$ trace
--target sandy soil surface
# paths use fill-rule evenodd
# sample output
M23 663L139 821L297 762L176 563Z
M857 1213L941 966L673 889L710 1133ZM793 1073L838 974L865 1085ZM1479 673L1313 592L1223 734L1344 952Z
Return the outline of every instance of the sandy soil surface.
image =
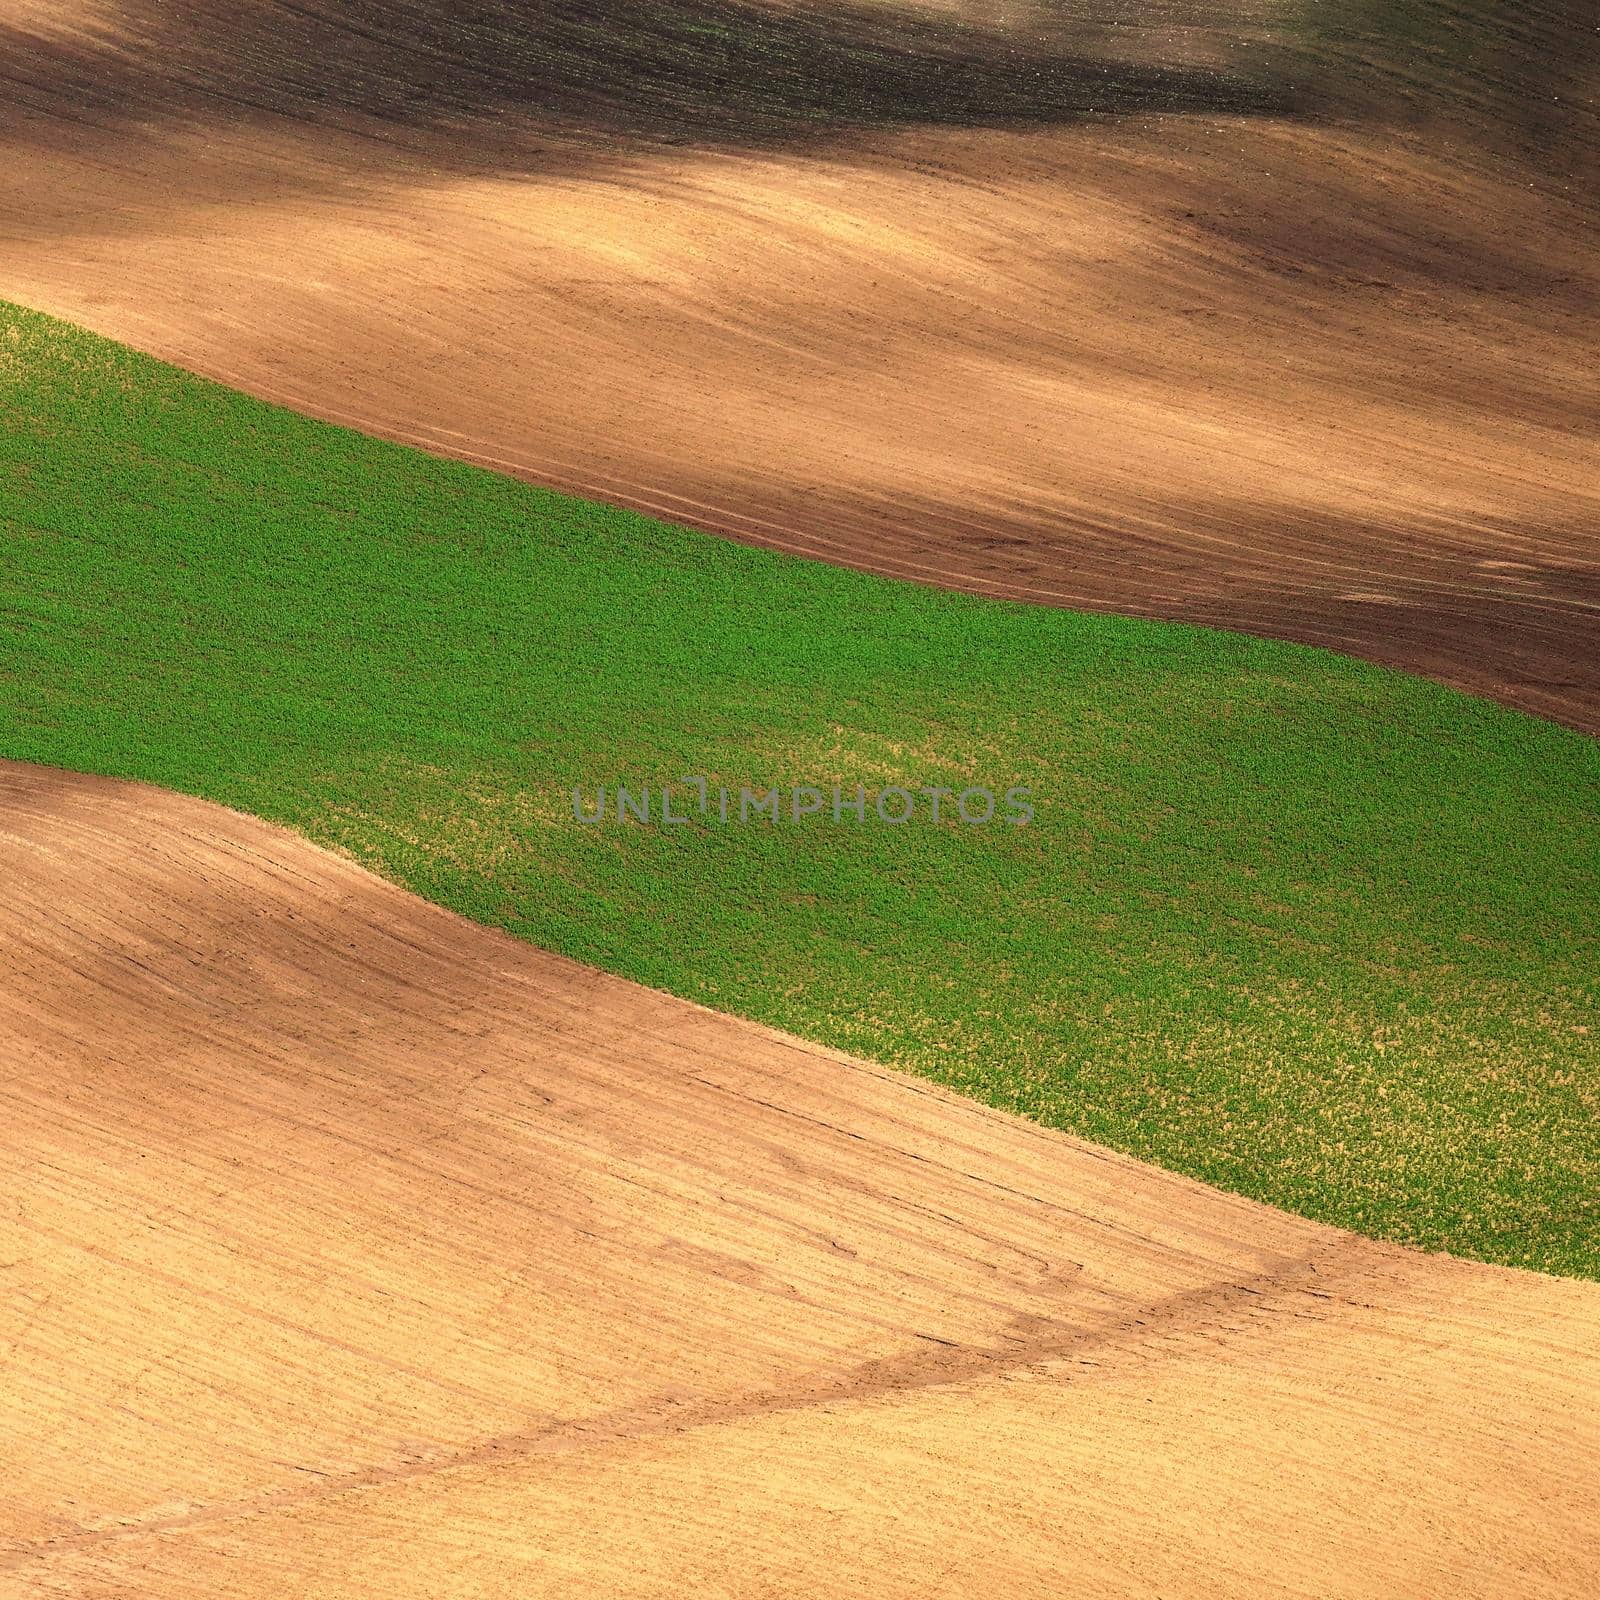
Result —
M1576 0L1546 0L1507 19L1479 0L1323 7L1321 13L1388 16L1398 37L1295 44L1293 4L812 6L481 4L444 35L420 5L4 2L0 291L259 393L373 430L767 545L985 593L1196 620L1339 647L1600 732L1600 255L1595 249L1597 33Z
M1294 1219L966 1102L917 1081L643 990L470 925L266 824L149 788L0 763L0 1362L0 1596L721 1596L1591 1596L1600 1584L1600 1287L1419 1255Z

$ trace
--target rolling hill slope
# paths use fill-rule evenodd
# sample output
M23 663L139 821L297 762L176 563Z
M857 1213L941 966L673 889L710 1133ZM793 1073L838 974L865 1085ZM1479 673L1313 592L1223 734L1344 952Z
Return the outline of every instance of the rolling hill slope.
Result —
M0 1386L0 1595L408 1596L742 1594L1074 1594L1579 1596L1598 1581L1600 1288L1378 1246L1178 1179L884 1071L626 984L465 923L288 834L210 805L148 788L0 764L0 944L9 1002L0 1014L4 1386Z
M0 301L0 1600L637 1597L1572 1597L1600 1592L1600 1284L1515 1269L1600 1276L1600 746L1600 256L1600 32L1579 0L862 0L550 0L0 0L0 291L232 384L229 390ZM579 826L569 792L692 781L1029 788L1030 827L865 827Z
M1589 7L1570 0L1511 9L1474 0L1294 4L866 6L740 4L456 7L448 35L422 4L11 4L1 51L10 77L0 136L14 181L1 208L0 292L311 412L748 540L983 593L1197 621L1342 648L1600 732L1597 387L1596 39Z
M273 408L36 314L0 308L0 755L165 784L292 826L473 919L653 986L897 1066L1196 1177L1366 1234L1542 1270L1599 1276L1600 747L1582 735L1350 658L1231 634L986 600L776 555L436 459ZM995 797L989 824L963 822L957 796L973 785ZM621 785L656 796L649 823L618 817ZM1015 786L1029 791L1034 820L1019 828L999 799ZM782 805L742 817L744 801L777 789ZM675 825L662 819L661 786L676 786ZM793 795L811 785L815 809L796 819Z

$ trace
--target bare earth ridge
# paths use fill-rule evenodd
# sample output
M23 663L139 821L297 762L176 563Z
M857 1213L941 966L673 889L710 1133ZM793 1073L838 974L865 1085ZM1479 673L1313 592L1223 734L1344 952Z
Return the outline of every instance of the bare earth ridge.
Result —
M0 0L8 100L0 110L0 293L309 412L761 544L982 593L1197 621L1322 644L1444 679L1595 733L1600 730L1600 292L1598 52L1591 6L1568 0L1504 9L1481 0L1140 6L634 4L465 7L448 36L415 0L62 5ZM1349 41L1307 42L1309 14L1354 17Z
M145 786L0 764L0 1600L766 1596L1584 1597L1600 1591L1600 1287L1413 1253L1293 1218L961 1100L923 1083L628 984L473 926L267 824ZM756 543L976 592L1199 621L1335 646L1600 732L1600 257L1595 250L1597 35L1587 0L1338 0L1354 31L1316 43L1295 0L928 0L920 6L615 0L0 0L0 292L296 408Z
M871 1066L628 984L466 923L285 832L208 804L146 787L0 763L0 1165L7 1204L0 1218L0 1596L315 1596L772 1595L1591 1596L1600 1585L1600 1288L1378 1245L1208 1189Z

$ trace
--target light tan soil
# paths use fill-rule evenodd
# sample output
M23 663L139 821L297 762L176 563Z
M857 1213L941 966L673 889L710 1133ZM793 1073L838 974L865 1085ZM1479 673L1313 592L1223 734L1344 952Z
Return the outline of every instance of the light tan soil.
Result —
M939 90L912 79L875 127L756 114L696 56L620 73L640 37L628 0L595 8L590 55L560 56L539 14L485 3L501 32L440 42L414 5L277 4L45 7L11 0L4 43L15 90L0 120L0 292L302 409L763 544L983 593L1195 620L1332 646L1446 679L1592 731L1600 730L1600 300L1592 17L1568 0L1549 0L1487 27L1470 0L1437 36L1478 46L1470 73L1398 45L1376 62L1352 46L1283 69L1313 110L1251 106L1245 91L1183 76L1193 59L1242 60L1294 11L1282 5L1077 6L1055 14L1070 41L1121 66L1034 66L1049 8L952 8L1013 29L941 38L941 8L786 6L783 41L827 66L834 36L870 41L881 76L920 51L959 50L1006 125L931 126ZM1113 118L1075 113L1076 95L1145 68L1158 76ZM686 0L713 34L738 7Z
M288 834L216 807L140 786L0 764L0 1339L0 1595L73 1597L715 1595L1590 1596L1600 1584L1600 1288L1372 1244L1173 1177L893 1074L624 983L465 923Z

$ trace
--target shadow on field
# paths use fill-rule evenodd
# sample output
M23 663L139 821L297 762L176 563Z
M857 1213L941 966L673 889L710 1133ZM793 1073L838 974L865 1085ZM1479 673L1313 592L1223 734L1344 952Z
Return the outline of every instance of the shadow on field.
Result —
M722 0L489 0L443 6L432 0L308 0L303 5L274 0L132 0L119 11L115 35L42 38L14 24L0 28L0 56L9 84L0 129L41 138L68 121L75 138L170 122L203 128L279 117L398 139L409 133L469 134L446 156L468 166L538 165L541 155L516 143L541 132L591 137L614 152L617 141L745 147L788 144L835 130L908 126L1033 126L1128 112L1258 113L1289 110L1289 96L1258 71L1163 62L1159 28L1141 26L1142 9L1126 0L1101 0L1096 29L1049 11L1046 26L1007 30L880 5L786 6ZM1123 37L1138 61L1097 47Z
M1514 6L1503 0L1303 0L1298 10L1287 13L1284 41L1300 97L1326 114L1388 124L1443 123L1474 143L1518 157L1543 170L1594 179L1600 147L1600 27L1594 0L1526 0Z

